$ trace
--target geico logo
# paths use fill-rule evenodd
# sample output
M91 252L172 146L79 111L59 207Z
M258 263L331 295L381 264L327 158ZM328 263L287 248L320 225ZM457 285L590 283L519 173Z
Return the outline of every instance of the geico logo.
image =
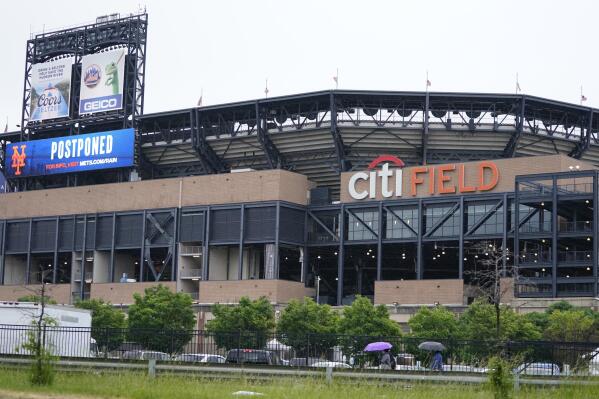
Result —
M117 106L117 100L115 99L106 99L102 100L99 100L86 102L84 105L84 111L93 111L105 109L109 108L113 108Z

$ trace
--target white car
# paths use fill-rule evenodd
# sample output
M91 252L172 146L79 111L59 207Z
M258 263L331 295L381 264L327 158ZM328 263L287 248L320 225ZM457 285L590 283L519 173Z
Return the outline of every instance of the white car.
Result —
M319 361L314 363L309 367L326 368L330 368L328 367L334 368L338 368L351 369L352 367L348 364L342 362L328 361Z
M534 363L523 363L513 370L515 374L523 375L540 376L560 376L560 369L558 365L553 363L544 363L536 362Z
M179 362L203 363L207 363L224 364L225 362L225 357L219 355L207 354L184 353L179 355L175 356L173 360Z

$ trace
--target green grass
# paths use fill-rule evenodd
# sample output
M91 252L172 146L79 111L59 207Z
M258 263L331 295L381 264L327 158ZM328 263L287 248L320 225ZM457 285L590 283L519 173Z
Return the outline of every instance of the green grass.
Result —
M422 399L438 398L449 399L492 399L493 395L484 386L456 385L445 384L437 385L402 382L391 384L377 384L373 382L338 382L328 385L322 380L291 379L266 382L247 381L242 379L228 380L213 380L191 376L180 376L161 375L153 380L144 375L127 372L117 374L99 373L92 371L72 372L58 372L53 387L34 387L29 384L27 371L10 368L0 368L0 390L46 394L53 394L59 397L66 394L76 397L122 398L141 399L173 399L234 398L231 394L239 390L246 390L264 393L266 398L305 399L332 399L337 398L348 399L381 398ZM561 398L576 399L599 398L599 387L579 386L563 388L523 388L514 398L546 399Z

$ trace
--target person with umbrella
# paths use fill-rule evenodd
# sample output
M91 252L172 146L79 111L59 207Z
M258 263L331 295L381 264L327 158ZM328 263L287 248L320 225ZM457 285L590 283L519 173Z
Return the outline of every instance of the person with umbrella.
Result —
M375 342L369 344L364 348L364 352L370 353L375 352L382 352L379 361L379 365L381 369L395 369L395 360L392 356L390 352L392 345L387 342Z
M436 371L443 371L443 360L441 352L445 350L445 346L439 342L429 341L425 341L418 345L418 348L421 350L434 352L431 364L431 370Z

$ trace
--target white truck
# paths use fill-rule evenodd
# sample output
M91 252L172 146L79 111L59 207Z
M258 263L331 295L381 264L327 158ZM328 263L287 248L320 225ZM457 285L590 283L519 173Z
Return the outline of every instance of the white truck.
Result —
M45 327L45 346L53 355L61 357L94 357L97 352L97 346L95 341L91 336L91 311L64 306L52 305L45 305L45 317L53 318L54 326ZM28 351L22 348L27 341L29 334L37 330L34 324L39 317L41 310L41 304L29 302L0 302L0 355L28 355Z

